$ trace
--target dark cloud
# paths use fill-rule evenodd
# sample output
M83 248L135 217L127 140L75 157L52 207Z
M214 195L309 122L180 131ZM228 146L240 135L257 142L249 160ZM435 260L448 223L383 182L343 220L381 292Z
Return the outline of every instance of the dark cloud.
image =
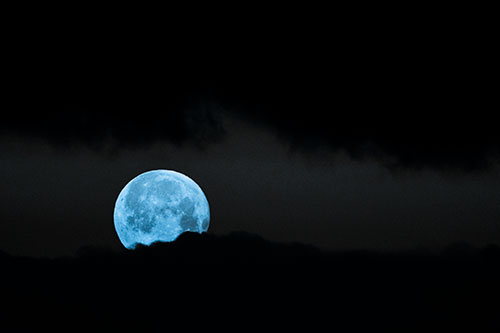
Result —
M18 95L8 105L4 105L5 112L0 130L7 134L12 133L43 138L55 144L62 145L80 143L96 148L112 143L121 146L141 146L160 140L164 140L179 144L189 141L200 145L218 140L223 134L223 130L215 112L211 110L212 106L206 103L201 105L197 93L189 93L190 88L177 82L175 87L164 84L142 82L143 78L137 84L130 81L122 82L117 78L104 84L100 82L101 77L79 79L78 75L73 79L65 83L68 87L56 85L53 89L41 87L37 90L15 91Z
M489 52L485 37L471 38L458 31L446 34L443 29L387 29L373 31L363 29L334 37L323 34L302 37L295 35L281 36L278 43L273 34L259 40L210 48L202 43L183 48L179 51L148 49L146 53L131 49L123 55L118 47L95 44L93 48L79 48L71 45L64 48L64 57L38 56L36 64L15 70L10 87L10 97L3 102L2 132L12 132L46 138L57 143L79 142L98 147L112 139L119 146L139 146L159 140L202 145L224 138L224 128L218 114L221 109L276 132L286 143L305 151L313 151L319 147L346 151L354 158L374 157L383 159L388 165L408 167L455 167L469 169L484 167L499 153L500 135L490 113L497 105L493 98L493 89L487 78ZM60 45L51 50L61 51Z

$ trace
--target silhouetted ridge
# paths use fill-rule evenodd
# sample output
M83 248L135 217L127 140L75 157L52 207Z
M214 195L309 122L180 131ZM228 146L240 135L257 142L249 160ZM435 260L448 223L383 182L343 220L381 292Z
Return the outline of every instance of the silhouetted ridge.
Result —
M68 327L86 332L105 327L107 331L142 331L148 327L159 331L179 322L187 328L208 330L223 325L223 331L233 331L243 325L254 330L270 327L285 330L319 331L326 327L343 331L387 331L401 332L454 331L482 332L484 328L499 327L500 271L500 248L494 245L481 249L462 243L453 244L441 253L418 251L387 253L365 251L327 252L302 244L273 242L249 233L238 232L222 236L210 234L184 233L175 242L138 246L136 250L111 251L104 248L83 247L77 256L53 259L17 257L0 252L0 307L0 318L13 322L19 330L34 331L44 320L51 325L61 322L66 332Z
M229 264L243 264L247 263L264 264L297 263L303 263L318 258L321 252L318 248L297 243L282 243L266 240L258 235L245 232L233 232L227 235L221 236L205 233L197 233L187 232L182 234L173 242L168 243L162 242L156 242L149 246L137 245L133 252L127 254L133 257L152 258L162 257L168 260L173 260L177 263Z

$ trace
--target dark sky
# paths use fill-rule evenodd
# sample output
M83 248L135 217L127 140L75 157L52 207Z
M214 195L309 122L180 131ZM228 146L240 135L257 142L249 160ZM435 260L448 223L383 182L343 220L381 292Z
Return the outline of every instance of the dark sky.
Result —
M216 33L188 38L185 31L179 41L169 35L135 34L130 31L102 31L88 27L46 35L33 29L10 41L0 128L0 219L0 249L16 254L39 255L70 254L83 245L120 248L112 220L114 202L120 190L132 177L151 169L174 169L191 177L204 189L212 208L210 232L223 234L233 230L249 231L273 240L298 241L330 249L382 249L439 248L458 240L481 246L500 241L500 132L492 113L499 108L490 79L494 72L489 66L493 53L487 37L452 25L406 24L399 22L347 26L320 21L313 26L296 25L238 31L223 28L225 38Z

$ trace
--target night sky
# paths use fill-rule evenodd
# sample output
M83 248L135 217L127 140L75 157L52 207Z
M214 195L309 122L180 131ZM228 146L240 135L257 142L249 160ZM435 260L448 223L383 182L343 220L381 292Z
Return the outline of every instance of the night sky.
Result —
M439 249L459 240L477 246L500 243L500 132L491 112L498 109L487 63L493 55L484 35L471 34L466 28L434 25L394 27L394 22L369 29L365 26L336 24L330 29L320 19L314 25L238 30L220 28L224 35L194 29L195 37L173 32L161 40L157 34L134 34L132 29L118 33L85 27L72 31L58 30L57 38L31 29L12 41L5 68L0 135L0 249L16 255L45 256L70 255L83 246L122 248L113 227L113 205L123 185L142 172L154 169L171 169L184 173L196 181L206 193L211 209L210 233L221 235L234 231L247 231L275 241L295 241L328 249L370 249L374 250Z
M213 2L181 8L169 2L159 6L121 3L110 5L75 4L78 8L25 4L19 13L6 8L2 16L0 124L0 323L17 331L97 332L160 332L176 326L185 331L250 331L429 332L500 332L500 135L498 119L498 41L496 8L474 9L472 4L398 4L326 3L322 8L303 2L259 6L240 2L218 6ZM189 176L203 189L210 206L210 225L207 233L184 232L173 242L157 242L127 251L118 239L113 220L115 203L123 187L138 174L157 169L175 170ZM186 217L191 206L185 202L181 207Z

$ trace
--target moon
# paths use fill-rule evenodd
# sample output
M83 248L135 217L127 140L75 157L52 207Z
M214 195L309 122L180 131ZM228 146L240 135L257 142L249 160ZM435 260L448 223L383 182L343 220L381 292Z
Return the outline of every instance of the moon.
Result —
M149 245L154 242L172 242L182 233L187 231L202 233L208 230L210 218L209 204L201 188L190 178L178 172L170 170L152 170L141 174L131 180L121 191L116 201L114 212L114 225L121 243L128 249L135 249L137 244Z

